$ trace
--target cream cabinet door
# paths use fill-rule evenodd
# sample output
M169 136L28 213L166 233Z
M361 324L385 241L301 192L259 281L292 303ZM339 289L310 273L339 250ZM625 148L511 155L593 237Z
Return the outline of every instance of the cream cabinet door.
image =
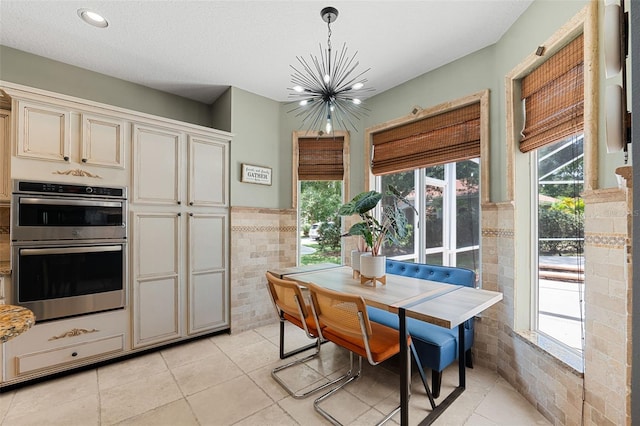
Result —
M133 171L133 201L141 203L171 205L181 205L182 184L181 171L182 157L181 153L182 143L182 133L166 129L149 126L134 125L133 135L134 139L133 146L133 156L134 160Z
M65 108L19 100L17 104L18 123L17 128L17 156L64 162L69 162L71 135L71 112Z
M0 158L0 201L9 201L11 193L10 182L10 160L11 156L10 137L10 112L5 110L0 110L0 151L2 155Z
M230 322L229 305L227 256L228 238L228 219L226 214L195 213L189 215L189 248L188 259L189 265L188 288L188 334L227 328Z
M82 141L80 155L81 162L86 164L107 167L111 167L123 169L125 168L124 132L125 124L124 120L110 117L82 113Z
M207 206L226 207L228 203L228 143L192 135L188 135L188 161L189 171L188 182L189 206Z
M181 217L176 213L152 213L134 212L132 233L134 237L132 261L133 269L133 346L138 347L179 338L181 333L180 284L180 266Z

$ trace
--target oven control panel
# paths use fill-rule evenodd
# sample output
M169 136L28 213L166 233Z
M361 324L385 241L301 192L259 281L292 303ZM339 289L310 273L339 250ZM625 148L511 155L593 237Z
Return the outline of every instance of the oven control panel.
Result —
M45 182L23 181L16 181L14 184L14 193L36 193L45 194L68 195L83 195L122 198L126 198L126 188L120 187L112 187L92 186Z

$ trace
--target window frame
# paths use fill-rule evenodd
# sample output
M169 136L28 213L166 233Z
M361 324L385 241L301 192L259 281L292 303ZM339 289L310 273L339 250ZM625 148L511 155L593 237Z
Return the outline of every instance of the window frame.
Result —
M514 299L513 329L517 331L536 331L536 319L537 293L534 267L537 254L533 253L532 232L533 215L532 194L534 182L529 168L533 167L529 153L521 153L518 148L523 121L520 97L520 80L580 34L584 34L584 88L585 92L584 105L584 192L598 189L598 89L599 79L598 48L598 28L597 7L591 2L541 45L545 52L543 56L538 56L533 52L505 76L505 88L507 124L506 150L507 166L507 200L517 206L514 210L514 245L516 253L514 260L518 278L514 280L514 292L520 296Z
M339 137L343 138L343 176L342 181L343 185L342 194L342 202L346 203L350 198L350 133L347 131L335 131L331 134L317 131L292 131L292 207L296 212L296 235L299 236L301 231L300 216L299 194L300 188L300 181L298 177L299 147L298 139L303 138L316 137L322 139L332 139L335 137ZM297 241L297 246L296 265L298 265L300 258L300 239L298 236ZM342 264L344 264L345 254L345 245L343 240L341 247L341 254ZM345 232L345 224L343 220L341 232Z
M411 123L432 116L437 115L475 103L480 103L480 156L479 160L480 172L480 187L479 236L478 243L480 255L479 260L478 282L481 287L482 280L482 218L483 205L490 203L490 137L489 126L490 120L489 97L490 91L487 89L425 109L414 107L413 112L408 115L379 124L365 129L364 139L365 143L364 156L364 186L365 190L380 190L377 183L379 179L372 173L371 162L372 157L373 135L386 130ZM424 203L416 191L416 200L418 213L424 217ZM425 245L424 237L420 236L415 243L421 248ZM416 179L419 185L425 185L425 176ZM426 252L421 251L422 256L426 256ZM448 233L444 237L451 238ZM457 258L458 251L454 254ZM425 170L421 168L416 170Z

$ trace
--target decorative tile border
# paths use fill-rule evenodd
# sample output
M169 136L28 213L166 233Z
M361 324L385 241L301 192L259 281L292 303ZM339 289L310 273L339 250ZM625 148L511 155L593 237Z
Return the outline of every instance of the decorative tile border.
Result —
M514 238L514 232L512 229L490 228L483 228L481 232L482 237L493 238L501 237L502 238Z
M231 229L232 232L296 232L296 226L232 226Z
M585 245L609 248L624 249L629 243L627 236L624 234L599 234L585 233Z

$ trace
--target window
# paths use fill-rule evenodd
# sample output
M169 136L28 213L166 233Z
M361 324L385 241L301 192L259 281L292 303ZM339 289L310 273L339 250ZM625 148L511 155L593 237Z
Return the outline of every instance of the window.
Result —
M586 284L582 282L585 259L582 254L583 225L581 192L598 188L597 107L597 16L588 5L540 46L544 47L542 55L531 54L506 76L507 126L507 197L514 205L513 243L514 249L513 268L514 272L513 329L546 351L567 363L578 371L583 371L582 330L585 313L581 293Z
M399 259L439 265L467 267L479 273L480 242L479 237L480 200L479 195L480 159L471 159L418 169L414 171L384 175L376 178L378 191L391 185L400 191L409 201L413 200L415 209L408 207L405 212L412 226L411 233L403 244L383 248L383 255ZM417 192L415 188L424 188Z
M481 187L488 189L488 90L474 95L421 111L417 116L411 116L368 129L366 138L370 143L372 157L371 170L374 187L383 193L389 185L398 189L414 206L407 206L406 214L412 227L410 235L401 244L383 247L383 254L397 259L442 265L467 267L480 273L480 203L488 200L488 192L481 192Z
M538 236L534 241L534 274L536 285L534 298L536 315L534 325L538 331L561 342L576 351L581 353L584 324L584 254L583 250L584 220L584 203L580 195L582 191L584 180L583 157L583 135L581 134L544 146L532 152L532 163L538 166L532 168L532 181L536 183L533 193L535 209L532 221L533 235Z
M342 263L341 219L337 214L337 210L346 198L345 189L347 183L349 159L349 136L347 132L336 132L331 136L322 136L305 132L293 132L293 157L295 166L293 171L294 205L298 213L298 265L304 265L318 263Z

